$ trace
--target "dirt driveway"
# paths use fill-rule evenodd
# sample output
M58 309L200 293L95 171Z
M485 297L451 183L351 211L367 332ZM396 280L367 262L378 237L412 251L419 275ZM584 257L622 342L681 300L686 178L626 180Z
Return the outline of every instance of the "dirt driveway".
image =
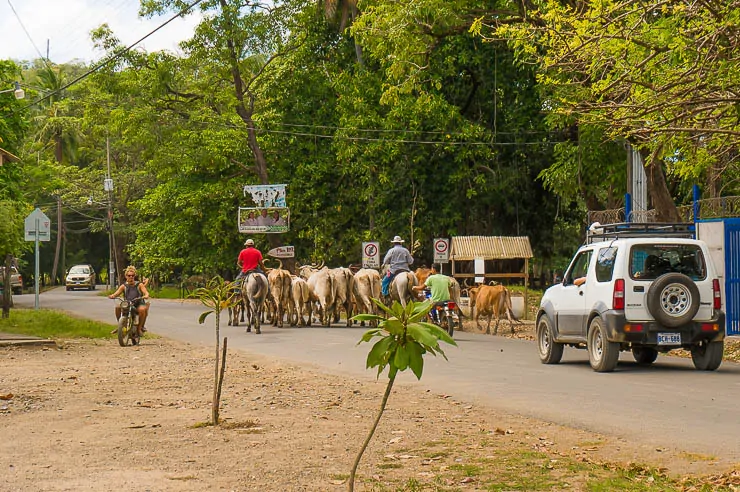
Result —
M132 491L315 491L346 490L346 480L358 450L369 429L385 387L386 378L354 380L239 352L229 352L221 414L225 424L215 427L200 425L210 419L215 350L159 338L146 338L140 347L120 348L115 340L62 342L59 348L0 348L0 489L15 491L127 490ZM588 480L610 472L616 464L636 471L636 480L649 480L652 473L641 466L665 467L668 473L724 474L712 480L740 485L740 476L728 472L733 465L712 457L643 445L505 414L432 392L423 392L400 383L393 390L386 413L359 467L356 490L586 490Z

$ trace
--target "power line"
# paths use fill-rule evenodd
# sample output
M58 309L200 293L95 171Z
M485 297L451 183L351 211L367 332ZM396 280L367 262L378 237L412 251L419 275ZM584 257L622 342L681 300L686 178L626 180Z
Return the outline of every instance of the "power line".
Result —
M39 56L44 62L51 71L51 67L48 61L41 53L21 19L10 0L7 1L12 11L19 23L24 32L36 51Z
M92 68L69 83L45 96L11 113L14 115L19 111L36 105L48 99L87 77L101 68L120 58L123 54L127 53L137 45L164 27L171 22L204 0L195 0L195 1L179 11L179 12L138 40L128 46L113 56L96 65Z

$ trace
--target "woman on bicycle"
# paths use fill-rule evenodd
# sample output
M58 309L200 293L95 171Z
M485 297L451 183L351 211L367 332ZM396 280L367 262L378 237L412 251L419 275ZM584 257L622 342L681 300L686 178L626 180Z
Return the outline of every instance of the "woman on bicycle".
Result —
M112 294L108 296L111 300L123 294L125 299L131 302L137 307L138 317L138 323L137 330L140 337L145 330L144 327L148 312L149 305L146 300L149 299L149 293L144 283L136 281L137 272L135 266L128 266L125 271L125 283L119 286L117 290ZM115 311L117 321L121 315L121 309L119 305L116 305Z

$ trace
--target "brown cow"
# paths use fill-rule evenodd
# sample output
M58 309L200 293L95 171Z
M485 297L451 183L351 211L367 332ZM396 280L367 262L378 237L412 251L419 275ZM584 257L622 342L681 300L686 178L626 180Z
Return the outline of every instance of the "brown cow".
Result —
M498 327L502 314L506 314L511 328L511 334L515 333L513 320L519 321L513 314L510 293L503 285L481 285L469 289L471 306L471 316L476 320L476 326L482 330L479 321L480 315L488 315L488 321L485 334L490 334L490 327L492 315L496 315L496 322L493 334L497 334Z

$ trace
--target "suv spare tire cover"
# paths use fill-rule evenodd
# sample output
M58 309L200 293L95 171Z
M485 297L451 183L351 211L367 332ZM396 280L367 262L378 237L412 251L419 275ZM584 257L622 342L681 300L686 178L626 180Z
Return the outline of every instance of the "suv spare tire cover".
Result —
M698 288L693 280L684 274L676 273L667 273L657 278L650 287L647 294L647 309L656 321L668 327L678 327L691 321L698 311L700 303L700 297Z

